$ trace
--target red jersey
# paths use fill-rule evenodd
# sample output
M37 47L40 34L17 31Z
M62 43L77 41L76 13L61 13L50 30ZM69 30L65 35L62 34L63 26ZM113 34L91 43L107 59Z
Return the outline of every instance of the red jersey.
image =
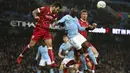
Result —
M89 26L89 23L86 21L81 20L83 19L79 19L79 23L81 27L85 27ZM85 37L86 39L87 37L87 33L89 32L85 31L79 31L79 33Z
M46 29L49 29L50 23L51 25L54 21L55 20L57 19L57 14L53 14L50 10L50 7L48 6L43 7L39 8L40 15L39 13L39 15L40 19L37 24L36 26L39 26Z

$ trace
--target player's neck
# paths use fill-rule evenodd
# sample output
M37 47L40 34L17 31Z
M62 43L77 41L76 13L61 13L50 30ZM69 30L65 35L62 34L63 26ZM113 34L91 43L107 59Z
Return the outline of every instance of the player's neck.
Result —
M71 13L70 15L74 18L77 16Z
M47 45L42 45L42 47L45 47Z
M64 43L67 43L67 41L64 41Z
M85 19L83 19L81 18L80 20L84 22L88 21Z

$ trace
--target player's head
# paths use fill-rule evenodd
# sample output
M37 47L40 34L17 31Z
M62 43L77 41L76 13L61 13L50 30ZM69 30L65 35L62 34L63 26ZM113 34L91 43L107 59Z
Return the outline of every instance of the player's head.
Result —
M51 8L52 6L52 13L58 13L58 12L62 7L63 6L59 3L57 2L53 4L52 4Z
M67 35L64 35L63 38L63 42L67 42L68 40L68 39Z
M86 9L82 9L81 12L81 19L86 20L88 15L87 10Z
M78 15L78 11L77 8L73 7L75 8L71 8L71 15L72 17L76 17Z

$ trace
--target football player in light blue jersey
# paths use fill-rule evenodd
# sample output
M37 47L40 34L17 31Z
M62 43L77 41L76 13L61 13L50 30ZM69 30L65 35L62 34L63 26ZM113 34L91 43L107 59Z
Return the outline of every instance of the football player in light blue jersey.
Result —
M72 8L71 11L72 12L68 15L66 15L60 19L60 20L56 23L60 25L61 23L65 23L65 29L67 32L67 36L69 37L70 41L70 43L74 46L72 47L76 48L76 51L77 49L80 53L80 57L82 64L83 67L86 71L87 69L87 68L84 54L82 48L89 48L89 42L87 42L86 38L85 38L77 31L79 30L83 31L88 30L91 28L95 28L95 26L91 27L87 27L85 28L80 26L79 21L78 23L77 13L78 15L77 8Z
M73 67L72 64L73 66L75 62L74 59L74 52L72 46L68 41L68 38L65 34L63 37L63 42L60 47L59 50L59 54L58 52L59 57L63 58L63 62L62 60L59 71L60 73L66 73L66 69L64 68L67 68L68 69L71 65L73 69ZM63 53L66 55L62 55L62 51ZM72 71L72 70L71 69L71 71ZM63 71L64 71L65 72L63 72Z
M41 73L41 69L40 71L41 68L47 66L45 65L50 66L52 64L51 61L50 56L48 54L48 50L46 44L45 46L45 42L44 44L38 47L38 51L36 56L36 60L38 60L38 58L41 54L41 57L39 65L37 72L37 73ZM50 69L50 73L54 73L53 70L54 69Z

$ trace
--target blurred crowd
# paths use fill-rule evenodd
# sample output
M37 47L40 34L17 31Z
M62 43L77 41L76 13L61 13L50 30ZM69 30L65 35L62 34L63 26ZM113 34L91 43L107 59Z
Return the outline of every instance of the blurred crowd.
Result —
M35 58L37 51L37 46L33 49L28 52L24 57L21 64L20 65L16 64L16 60L18 56L22 50L26 45L29 41L29 38L25 37L12 37L2 36L4 37L0 37L0 73L33 73L33 68L34 66L33 61ZM130 73L130 53L129 55L130 47L127 45L125 45L121 43L112 43L96 42L92 42L94 45L98 50L100 54L100 58L99 64L96 68L96 73ZM55 41L53 42L55 46L54 47L55 50L54 51L57 63L58 63L59 66L60 64L61 59L57 56L58 49L56 48L61 44L58 44L62 42L60 41Z
M130 48L129 46L122 42L123 43L113 43L112 41L108 43L106 41L105 43L103 42L97 45L96 44L96 48L99 48L100 55L100 59L101 65L98 66L99 69L96 70L100 72L98 73L129 73L130 71L129 72L130 68L130 62L129 64L130 58L130 53L129 55Z

